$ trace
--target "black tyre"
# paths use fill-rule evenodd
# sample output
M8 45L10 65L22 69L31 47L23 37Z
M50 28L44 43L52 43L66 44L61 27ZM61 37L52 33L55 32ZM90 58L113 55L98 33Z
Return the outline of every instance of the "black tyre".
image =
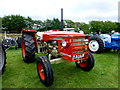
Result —
M21 48L22 46L22 38L20 37L19 36L17 40L18 48Z
M111 51L113 49L108 48L105 48L106 53L107 51Z
M15 49L17 50L18 49L18 45L16 41L15 43Z
M104 43L102 39L98 36L95 35L90 38L89 46L89 50L94 53L101 53L105 50L104 45Z
M6 54L5 50L2 45L2 42L0 40L0 75L3 74L4 70L5 70L6 60Z
M29 63L34 61L35 59L35 51L36 51L34 39L33 39L32 35L23 34L22 41L22 54L24 62Z
M86 71L90 71L94 66L94 58L92 54L90 53L92 52L88 52L88 56L89 58L85 60L76 61L75 64L76 62L76 67L80 68L82 70Z
M40 79L41 82L47 87L52 85L53 83L53 72L50 62L46 56L40 56L37 61L37 69L38 75Z

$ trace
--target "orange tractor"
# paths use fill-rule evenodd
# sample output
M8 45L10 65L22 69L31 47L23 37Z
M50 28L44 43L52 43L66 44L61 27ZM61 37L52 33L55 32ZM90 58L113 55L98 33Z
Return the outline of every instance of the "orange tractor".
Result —
M94 58L92 54L88 51L88 46L90 38L90 36L71 31L55 31L37 32L37 34L35 30L25 29L22 32L22 54L24 62L29 63L29 62L33 62L35 59L35 53L39 53L44 55L43 56L39 56L37 60L37 69L38 75L41 81L45 86L49 86L53 84L53 71L51 66L51 62L52 58L56 58L61 56L62 58L72 62L75 62L76 66L82 70L86 71L90 71L94 66Z

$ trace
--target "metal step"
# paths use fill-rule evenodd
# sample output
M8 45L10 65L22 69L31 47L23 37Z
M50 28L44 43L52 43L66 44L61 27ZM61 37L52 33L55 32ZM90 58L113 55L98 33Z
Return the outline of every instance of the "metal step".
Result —
M56 58L51 60L50 59L51 64L55 64L64 62L66 61L62 58Z

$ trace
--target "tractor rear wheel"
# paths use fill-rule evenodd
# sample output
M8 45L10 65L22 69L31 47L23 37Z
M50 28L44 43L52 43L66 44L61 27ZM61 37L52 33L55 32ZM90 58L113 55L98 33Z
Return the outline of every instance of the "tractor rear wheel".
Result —
M53 72L50 62L46 56L40 56L37 61L37 69L38 75L40 79L41 82L47 87L52 85L53 83Z
M90 53L92 52L88 52L88 59L84 60L76 61L75 64L76 62L76 67L80 68L82 70L86 71L90 71L94 66L94 58L92 54Z
M0 75L3 74L4 70L5 70L6 60L6 54L5 50L2 45L1 40L0 43L0 61L1 59L0 64Z
M32 36L33 35L23 34L22 41L22 55L24 62L29 63L34 61L35 59L35 53L36 49L35 46L35 42Z
M90 38L89 46L89 50L94 53L102 53L103 52L105 48L104 47L104 43L102 39L98 36L95 35Z

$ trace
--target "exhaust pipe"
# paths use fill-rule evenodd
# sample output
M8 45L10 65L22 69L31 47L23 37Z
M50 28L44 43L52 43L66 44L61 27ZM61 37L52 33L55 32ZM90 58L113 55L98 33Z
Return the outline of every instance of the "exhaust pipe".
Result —
M63 8L61 8L61 30L62 32L64 27L63 16Z

